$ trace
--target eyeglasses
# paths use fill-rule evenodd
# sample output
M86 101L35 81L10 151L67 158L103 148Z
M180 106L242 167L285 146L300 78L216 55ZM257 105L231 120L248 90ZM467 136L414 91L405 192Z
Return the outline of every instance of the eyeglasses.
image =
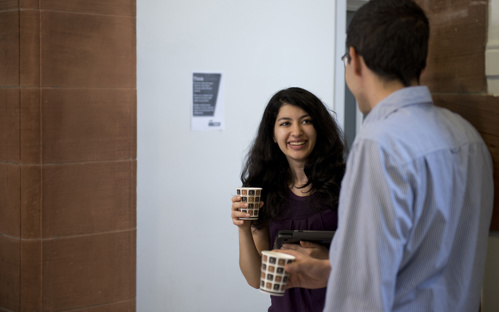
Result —
M341 58L341 59L343 62L345 67L346 67L349 60L350 58L348 50Z

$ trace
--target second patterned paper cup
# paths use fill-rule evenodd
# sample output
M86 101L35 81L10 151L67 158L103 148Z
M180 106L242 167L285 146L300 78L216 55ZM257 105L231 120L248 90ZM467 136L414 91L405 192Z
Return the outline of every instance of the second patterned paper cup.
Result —
M296 258L294 256L278 252L272 251L262 251L262 264L261 268L260 291L271 295L278 296L283 296L286 289L286 285L288 280L289 275L284 269L285 264L293 262Z

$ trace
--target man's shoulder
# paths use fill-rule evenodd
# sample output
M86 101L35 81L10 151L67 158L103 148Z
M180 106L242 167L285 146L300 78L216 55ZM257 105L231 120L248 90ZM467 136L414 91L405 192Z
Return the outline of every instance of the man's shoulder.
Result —
M411 105L394 111L387 115L382 119L367 123L363 125L356 139L358 144L366 144L366 142L377 145L379 149L384 151L393 156L397 156L400 161L407 161L416 157L420 157L437 150L453 149L464 144L479 143L484 143L479 134L470 123L459 115L443 108L437 107L433 105Z

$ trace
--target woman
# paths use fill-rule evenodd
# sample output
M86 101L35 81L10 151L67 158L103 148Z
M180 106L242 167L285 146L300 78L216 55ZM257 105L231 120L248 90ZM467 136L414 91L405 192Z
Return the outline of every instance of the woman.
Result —
M340 129L324 105L315 95L301 88L289 88L277 92L270 100L265 110L255 139L249 152L241 177L243 186L263 187L262 196L265 206L260 209L258 221L239 220L250 215L238 210L247 206L238 195L232 198L232 221L238 228L239 236L240 268L248 283L255 288L259 288L260 278L261 250L271 250L278 230L335 230L337 225L337 206L341 180L345 170L343 137ZM271 305L268 311L322 311L325 298L325 288L312 290L299 288L287 289L283 297L271 296ZM301 246L296 246L292 248L317 258L328 258L327 248L311 243L301 242Z

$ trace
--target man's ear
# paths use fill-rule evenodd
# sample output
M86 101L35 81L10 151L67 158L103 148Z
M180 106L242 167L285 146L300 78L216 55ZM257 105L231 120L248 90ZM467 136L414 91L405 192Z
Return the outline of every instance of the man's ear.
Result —
M361 75L362 73L362 67L365 66L362 56L357 53L354 47L351 46L349 49L350 60L353 72L357 75Z

